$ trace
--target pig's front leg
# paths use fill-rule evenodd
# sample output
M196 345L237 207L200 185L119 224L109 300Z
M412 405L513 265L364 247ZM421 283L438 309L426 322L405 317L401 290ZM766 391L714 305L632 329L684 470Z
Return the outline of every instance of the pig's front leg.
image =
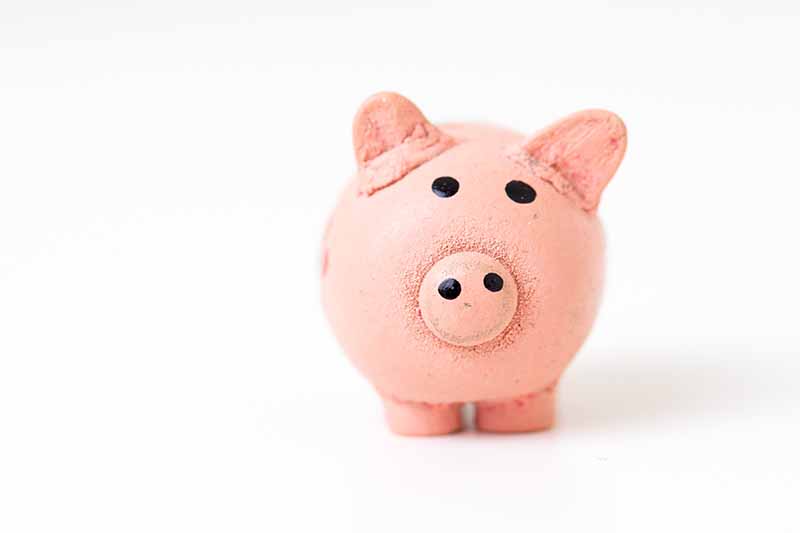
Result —
M544 430L551 428L554 422L555 406L555 384L544 390L535 393L508 399L476 402L476 418L475 425L478 430L492 432L528 432Z
M460 409L462 404L456 403L435 404L404 401L383 396L386 418L391 431L403 435L426 436L449 434L460 430L462 426L461 414Z

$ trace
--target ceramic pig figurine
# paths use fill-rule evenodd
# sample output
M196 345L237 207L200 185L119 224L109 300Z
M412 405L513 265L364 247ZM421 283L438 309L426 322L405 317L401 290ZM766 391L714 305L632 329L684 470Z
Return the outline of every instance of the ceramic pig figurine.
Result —
M465 402L475 402L476 429L495 432L521 432L547 429L553 424L556 387L561 374L587 337L595 317L603 281L604 237L596 212L601 193L619 166L626 148L626 127L616 115L600 109L578 112L529 137L501 128L477 124L431 124L414 104L398 94L382 93L369 98L357 112L352 132L358 170L340 199L327 228L323 241L322 290L324 309L343 348L356 367L372 382L383 400L388 424L395 433L411 435L446 434L462 428L461 407Z

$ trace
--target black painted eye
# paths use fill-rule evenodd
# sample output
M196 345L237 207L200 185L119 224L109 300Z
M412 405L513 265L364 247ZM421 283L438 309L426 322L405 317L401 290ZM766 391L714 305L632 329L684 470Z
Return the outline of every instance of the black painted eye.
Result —
M509 198L515 202L524 204L533 202L537 195L535 190L531 186L524 182L516 180L506 183L505 191Z
M438 287L438 291L441 296L447 300L451 300L455 299L460 295L461 291L461 285L457 280L452 278L448 278L441 282Z
M448 176L444 176L435 179L432 183L431 187L433 192L438 196L444 198L450 197L456 194L459 189L459 182L453 178Z
M483 281L485 288L492 292L497 292L503 289L503 281L502 277L495 273L489 273L484 277Z

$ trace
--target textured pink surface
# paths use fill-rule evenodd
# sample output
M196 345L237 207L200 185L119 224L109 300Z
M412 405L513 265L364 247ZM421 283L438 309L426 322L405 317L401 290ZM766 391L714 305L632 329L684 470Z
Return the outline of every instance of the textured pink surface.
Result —
M502 263L486 255L475 252L461 252L445 257L432 266L423 279L419 293L419 305L422 318L432 333L445 342L460 346L474 346L492 340L506 328L516 313L518 295L515 280ZM455 277L463 288L457 301L446 300L436 291L441 280ZM486 290L483 284L483 277L489 272L500 274L505 281L503 290L495 293Z
M427 121L414 104L399 95L391 93L380 93L367 100L357 113L353 127L353 142L357 161L364 177L359 192L369 195L393 183L418 166L436 156L453 145L453 140Z
M529 139L513 132L484 125L455 124L436 127L428 123L415 106L397 94L380 94L367 101L356 116L354 143L359 170L339 200L324 239L323 305L336 335L350 359L384 397L390 427L405 434L438 434L455 430L452 405L476 401L479 429L498 431L538 430L552 425L555 383L590 331L597 309L603 278L603 232L594 212L601 193L623 156L625 145L625 130L617 116L601 111L580 112ZM464 276L463 293L453 301L440 301L434 291L439 277ZM514 203L504 191L510 180L524 181L538 193L533 203ZM480 292L481 269L495 270L508 280L500 293ZM456 195L444 199L432 193L431 182L441 176L453 176L461 185Z
M549 165L554 172L544 175L544 179L550 182L561 192L570 196L585 210L596 210L602 191L613 176L624 155L627 138L626 129L620 118L610 112L599 110L590 110L575 114L562 120L534 136L523 145L523 149L539 164Z

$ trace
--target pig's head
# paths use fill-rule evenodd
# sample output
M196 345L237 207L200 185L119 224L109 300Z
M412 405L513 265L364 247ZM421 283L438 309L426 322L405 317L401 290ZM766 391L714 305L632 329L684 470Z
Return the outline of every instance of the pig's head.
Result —
M574 114L527 138L503 129L476 125L432 125L407 98L384 92L367 100L356 115L352 136L359 170L335 211L324 241L323 292L327 313L346 352L379 389L402 398L426 401L454 401L526 393L555 380L588 334L594 317L602 280L603 237L595 212L602 192L622 160L626 144L625 126L616 115L595 109Z

